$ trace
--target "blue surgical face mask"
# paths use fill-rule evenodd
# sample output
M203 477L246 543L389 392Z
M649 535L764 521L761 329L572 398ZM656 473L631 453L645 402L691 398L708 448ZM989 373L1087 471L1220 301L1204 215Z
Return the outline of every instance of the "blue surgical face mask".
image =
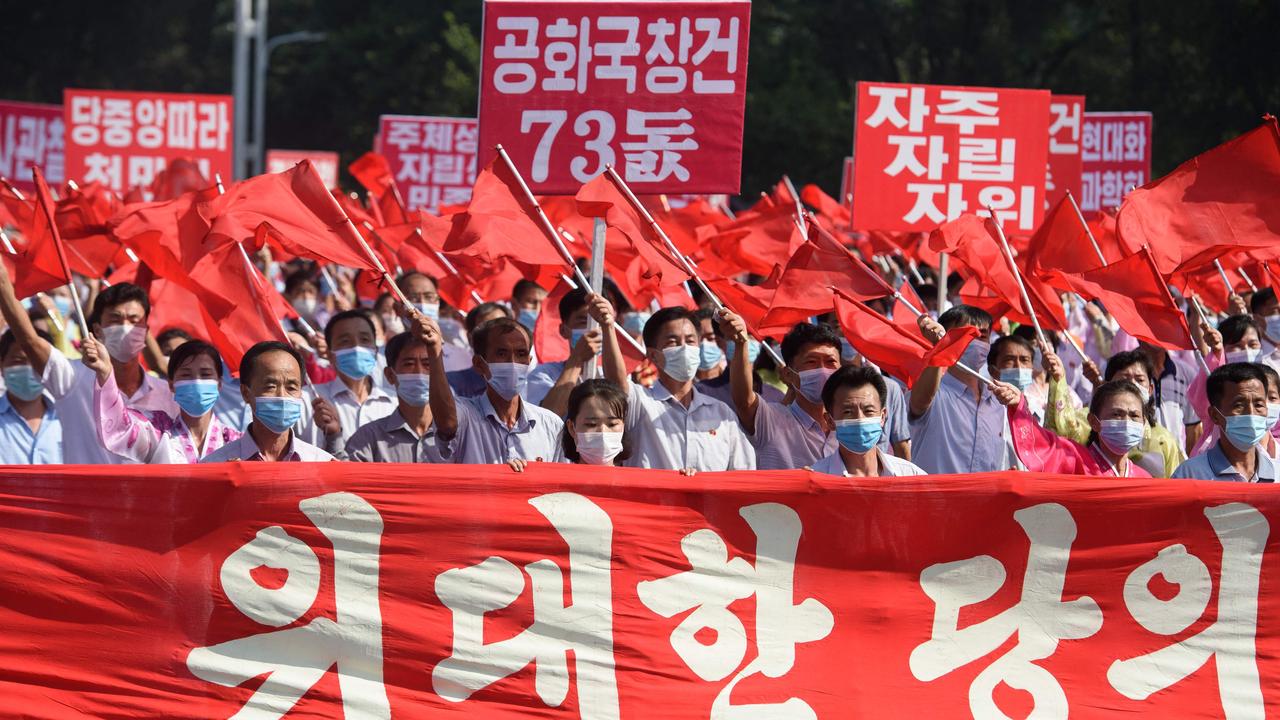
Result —
M822 403L822 391L828 378L836 371L828 368L815 368L798 373L800 380L800 391L811 403Z
M1000 371L1000 380L1013 385L1023 392L1033 383L1033 370L1030 368L1005 368Z
M747 345L747 355L750 363L754 363L760 354L761 348L760 342L754 339L749 339ZM731 358L736 356L736 349L737 345L735 341L729 340L726 343L726 353Z
M1269 430L1273 429L1280 419L1280 404L1274 403L1268 403L1268 414L1267 412L1268 426Z
M1251 415L1235 415L1226 417L1223 432L1228 441L1238 450L1243 452L1257 445L1268 431L1268 416Z
M1226 362L1231 363L1240 363L1244 362L1251 363L1256 362L1260 354L1260 348L1246 348L1246 349L1230 351L1226 353Z
M700 345L700 354L699 371L708 371L718 366L723 359L723 352L715 341L703 341Z
M862 454L868 452L878 444L883 430L880 416L856 419L843 419L835 421L835 429L837 440L844 449L856 454Z
M433 320L439 320L439 302L430 303L422 302L413 303L414 308L419 312Z
M985 365L990 348L990 343L983 340L973 340L968 346L962 355L960 362L973 370L978 371Z
M374 349L362 345L335 351L337 370L349 378L359 380L368 377L376 367L377 361L377 355Z
M851 344L847 339L842 337L841 340L841 359L847 361L851 361L857 357L857 353Z
M209 412L216 403L220 393L219 381L211 379L196 379L175 382L173 395L175 401L183 412L192 417L199 417Z
M621 317L621 323L624 329L632 333L641 333L645 324L650 316L650 313L638 312L625 313Z
M430 376L425 374L396 373L396 389L398 397L408 404L415 407L424 407L429 403Z
M1128 452L1138 445L1143 439L1145 432L1145 424L1141 422L1121 419L1102 420L1100 424L1099 438L1102 444L1113 453L1120 455Z
M527 308L523 308L518 311L516 319L522 325L527 328L530 332L534 331L537 319L539 314L537 310Z
M66 296L58 295L53 297L54 304L60 315L65 318L69 316L72 311L72 299Z
M1268 337L1274 342L1280 343L1280 314L1276 315L1267 316L1265 322L1265 331Z
M255 399L253 408L254 418L273 433L283 433L293 427L301 417L303 408L301 399L291 397L261 396Z
M508 401L520 394L522 397L526 387L529 370L529 365L520 363L489 363L488 367L491 375L488 384L499 396Z
M28 402L40 397L43 392L43 385L41 379L30 365L19 365L3 368L3 376L7 391L22 401Z

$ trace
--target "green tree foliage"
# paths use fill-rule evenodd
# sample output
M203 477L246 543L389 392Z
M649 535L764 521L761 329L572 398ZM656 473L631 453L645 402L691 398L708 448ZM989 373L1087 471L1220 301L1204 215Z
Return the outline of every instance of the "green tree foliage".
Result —
M1274 0L1063 0L1056 2L997 0L755 0L752 15L743 188L745 196L770 186L784 171L799 183L814 181L835 192L841 160L851 150L853 84L864 80L1050 88L1058 92L1084 94L1092 110L1152 110L1155 114L1156 173L1167 172L1183 159L1254 126L1262 114L1280 108L1274 40L1280 36L1280 4ZM274 0L269 20L272 35L301 30L325 31L325 42L282 46L273 55L268 90L267 145L273 147L339 150L347 163L369 148L380 113L472 115L476 108L481 0L384 0L359 4L338 0ZM39 3L4 3L6 71L0 75L0 98L59 103L63 86L226 93L230 90L232 5L229 0L89 3L49 0Z

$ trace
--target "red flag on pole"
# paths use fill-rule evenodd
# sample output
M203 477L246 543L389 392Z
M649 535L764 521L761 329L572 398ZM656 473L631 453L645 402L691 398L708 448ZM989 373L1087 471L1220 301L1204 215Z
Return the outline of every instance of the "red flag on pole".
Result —
M0 248L0 253L12 280L17 298L23 298L70 283L70 272L59 245L56 225L53 221L53 203L47 186L38 168L33 167L33 175L36 186L36 198L32 201L18 200L19 195L13 194L8 203L20 223L25 217L26 223L19 226L22 233L22 238L10 238L18 254L10 256L6 248Z
M1100 300L1122 328L1135 338L1169 349L1183 349L1193 347L1185 315L1178 309L1148 250L1144 248L1121 261L1076 275L1064 275L1073 290L1085 298Z
M923 339L908 332L856 299L836 290L834 304L839 322L845 336L859 353L887 373L903 381L909 388L927 367L948 367L955 364L969 344L977 335L977 329L971 327L950 331L937 346L931 346Z

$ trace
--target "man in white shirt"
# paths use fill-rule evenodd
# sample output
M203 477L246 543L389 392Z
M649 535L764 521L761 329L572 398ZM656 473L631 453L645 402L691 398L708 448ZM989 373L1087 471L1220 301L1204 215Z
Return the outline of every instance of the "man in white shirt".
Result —
M812 471L848 477L882 477L924 475L924 470L910 462L886 453L877 446L884 430L886 389L885 381L878 371L869 367L848 366L839 370L829 378L822 392L823 404L834 424L838 443L838 450L814 463Z
M44 388L56 402L55 410L63 431L63 461L69 464L126 464L127 460L106 451L97 440L96 420L93 416L95 373L79 363L73 363L47 341L39 337L30 323L20 320L25 314L7 272L0 263L0 312L14 331L15 342L21 347ZM108 288L98 295L87 321L93 333L107 346L118 385L127 407L146 413L158 410L176 416L178 410L166 380L147 373L138 359L146 340L150 304L146 292L136 285L120 283Z
M739 425L735 413L729 406L696 390L694 381L700 362L700 337L690 311L680 307L664 308L653 314L644 325L643 337L649 358L661 373L653 388L645 388L630 381L619 342L615 334L613 308L602 296L592 294L588 299L589 311L600 325L604 335L604 376L628 393L626 427L632 436L633 452L627 464L633 467L702 471L747 470L756 468L755 452Z
M303 393L304 362L298 352L288 345L273 340L256 344L245 353L240 366L240 385L242 397L252 410L254 418L243 436L200 459L202 463L238 461L293 462L330 461L334 459L329 453L296 437L293 428L299 420L304 406Z
M335 379L314 388L314 393L308 391L309 408L304 408L302 418L297 428L298 436L309 443L324 448L332 455L340 453L353 433L364 424L390 415L397 407L395 396L387 392L383 384L375 381L374 372L379 364L375 341L375 328L366 310L357 309L342 312L333 316L324 329L328 359L338 372Z

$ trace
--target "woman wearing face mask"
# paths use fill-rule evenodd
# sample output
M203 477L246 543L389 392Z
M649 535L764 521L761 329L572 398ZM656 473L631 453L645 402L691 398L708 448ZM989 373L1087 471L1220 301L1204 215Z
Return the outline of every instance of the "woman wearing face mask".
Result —
M845 366L834 373L826 382L821 392L823 405L833 424L838 445L837 450L815 462L811 469L816 472L847 477L884 477L924 475L925 471L912 463L884 452L878 447L884 430L887 387L881 374L871 367Z
M1015 451L1027 470L1035 472L1098 476L1150 478L1148 472L1128 458L1129 453L1140 444L1147 430L1142 397L1136 385L1127 381L1106 382L1096 388L1091 400L1088 417L1091 432L1085 444L1077 443L1042 427L1029 412L1021 393L997 394L998 399L1008 407L1010 427Z
M192 463L240 437L241 433L222 424L211 411L220 394L223 363L217 350L209 344L195 340L183 344L172 352L168 366L168 381L179 410L176 416L160 411L144 414L127 408L116 382L106 347L94 338L84 343L84 364L96 373L97 380L94 396L99 442L111 453L138 463L169 464Z
M602 466L619 466L630 456L630 442L625 426L627 399L617 387L602 379L590 379L582 382L573 388L569 396L567 418L561 437L564 457L571 463ZM516 472L522 471L527 464L523 459L512 459L508 464Z

